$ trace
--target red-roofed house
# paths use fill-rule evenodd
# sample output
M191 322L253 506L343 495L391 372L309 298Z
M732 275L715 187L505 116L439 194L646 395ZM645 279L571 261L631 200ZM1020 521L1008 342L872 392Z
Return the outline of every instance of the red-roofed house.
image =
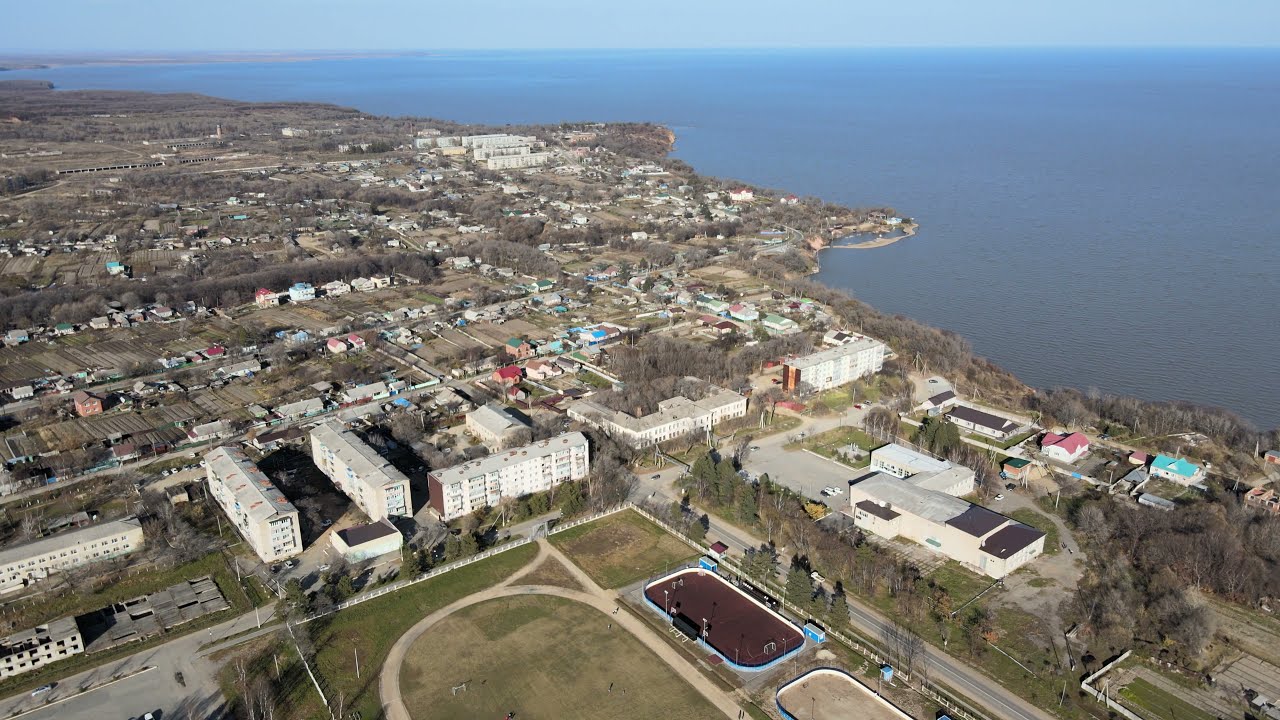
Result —
M279 296L274 292L265 288L259 288L255 294L255 302L260 307L271 307L279 305Z
M512 386L519 383L522 379L522 370L517 366L511 365L496 369L490 377L494 382L504 386Z
M348 349L347 345L340 338L330 338L326 343L326 348L330 354L338 354L345 353Z
M226 352L225 348L217 345L214 345L201 352L206 358L211 360L223 357Z
M1071 463L1079 459L1089 448L1089 439L1081 433L1075 432L1064 436L1049 432L1041 440L1041 452L1048 457L1062 462Z
M352 333L347 336L346 341L352 351L358 352L364 350L367 344L365 340L360 336L354 333Z
M1132 464L1140 466L1145 466L1151 458L1147 453L1139 451L1133 451L1128 457L1128 461Z

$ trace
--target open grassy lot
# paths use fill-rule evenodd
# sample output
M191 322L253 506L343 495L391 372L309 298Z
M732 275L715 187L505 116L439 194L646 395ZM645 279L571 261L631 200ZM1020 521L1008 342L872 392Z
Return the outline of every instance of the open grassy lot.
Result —
M1135 678L1119 692L1123 699L1137 710L1145 717L1166 720L1215 720L1214 716L1167 693L1141 678Z
M377 674L392 644L418 620L456 600L496 584L526 565L536 554L536 545L524 545L396 592L391 593L306 625L316 649L315 666L329 697L341 692L349 709L359 712L362 718L380 718L381 706L377 690ZM299 712L291 716L300 720L326 717L313 690L307 696L316 706L301 706ZM361 676L357 679L354 667L354 656L357 651L360 659Z
M968 601L984 590L991 586L994 581L988 577L977 573L966 568L958 562L953 560L949 560L928 575L929 581L947 590L951 598L953 607L957 607L961 604Z
M400 676L404 699L412 717L436 720L504 717L510 710L523 720L586 717L611 718L615 720L659 718L709 718L719 714L711 704L633 636L617 627L608 629L608 617L594 609L562 598L530 596L495 599L460 611L438 624L409 650ZM454 695L451 688L466 682L467 689Z
M606 588L618 588L659 573L667 568L696 558L697 554L681 541L636 513L628 510L552 535L549 540L564 552L596 582Z
M1012 519L1046 533L1044 553L1048 555L1056 554L1061 550L1059 529L1049 517L1035 510L1028 508L1021 508L1006 514Z

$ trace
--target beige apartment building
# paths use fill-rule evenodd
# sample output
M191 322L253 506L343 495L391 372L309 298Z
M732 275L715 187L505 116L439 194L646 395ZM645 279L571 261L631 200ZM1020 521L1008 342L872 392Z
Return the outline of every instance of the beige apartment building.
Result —
M412 514L411 496L409 479L337 420L330 420L314 428L311 433L312 458L317 467L373 521Z
M136 517L104 522L70 532L66 532L0 550L0 593L15 591L55 573L94 563L110 560L136 551L144 547L144 537L140 522Z
M229 447L218 447L205 456L208 485L212 496L223 509L227 517L254 551L264 562L271 563L299 554L303 551L298 511L274 485L242 451Z
M453 467L433 471L428 474L430 503L445 520L451 520L485 507L495 506L504 497L516 497L548 490L561 483L585 477L589 471L589 451L587 438L581 432L571 432L525 446L511 449Z

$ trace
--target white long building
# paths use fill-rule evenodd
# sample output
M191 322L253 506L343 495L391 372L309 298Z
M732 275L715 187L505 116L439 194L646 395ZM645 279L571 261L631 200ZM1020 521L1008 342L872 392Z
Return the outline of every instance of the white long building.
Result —
M503 497L517 497L547 490L561 483L584 478L589 473L589 450L587 438L581 432L571 432L525 446L511 449L453 467L433 471L428 474L430 503L444 520L449 520L466 515L478 509L497 505Z
M319 469L373 521L412 514L410 483L408 478L353 433L345 429L339 421L331 420L314 428L310 436L313 461Z
M886 352L884 343L869 337L858 337L846 343L791 360L783 365L783 389L789 391L802 387L817 392L839 387L881 370Z
M530 152L521 154L511 154L487 157L485 161L487 169L494 171L500 170L517 169L542 166L551 161L552 154L548 152Z
M205 456L207 480L211 495L221 507L231 522L253 550L266 563L274 562L299 554L303 550L298 511L243 451L225 446L213 450Z
M716 387L705 398L695 401L679 395L660 402L656 412L639 417L624 412L612 410L590 400L581 400L569 406L567 412L569 417L605 431L634 448L643 448L695 433L705 433L723 421L745 416L747 411L747 398L735 392Z
M0 554L0 593L18 590L33 582L43 579L53 574L89 564L106 561L135 552L144 546L144 536L139 519L128 517L119 520L104 522L73 531L61 533L4 549Z

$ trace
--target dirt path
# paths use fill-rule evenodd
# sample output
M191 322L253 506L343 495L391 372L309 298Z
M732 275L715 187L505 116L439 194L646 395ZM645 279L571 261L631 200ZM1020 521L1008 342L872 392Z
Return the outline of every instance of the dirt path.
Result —
M533 569L549 557L560 561L587 591L581 592L553 586L518 584L518 577L513 577L494 587L461 599L431 614L414 625L394 643L380 672L379 691L386 720L412 720L401 696L400 673L407 651L426 631L458 610L493 599L522 595L550 595L575 601L592 607L603 613L612 614L618 606L617 594L600 587L557 549L540 538L538 555L527 565ZM627 613L617 613L612 620L626 629L643 644L658 656L729 718L737 718L740 708L734 697L710 681L695 667L660 638L639 619Z

